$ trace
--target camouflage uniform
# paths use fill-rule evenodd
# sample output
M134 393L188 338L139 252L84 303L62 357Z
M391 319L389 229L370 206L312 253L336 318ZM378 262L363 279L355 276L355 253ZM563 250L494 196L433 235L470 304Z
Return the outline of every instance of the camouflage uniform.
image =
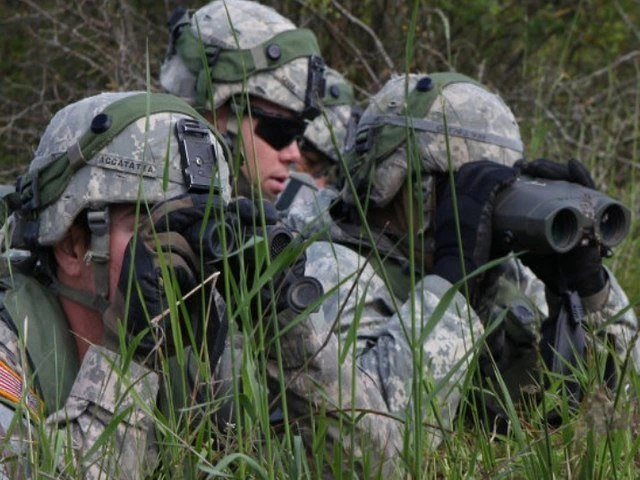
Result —
M294 201L287 213L287 222L302 232L303 236L317 241L309 246L306 273L321 280L328 297L324 302L324 326L311 325L291 339L297 351L321 353L308 356L310 374L298 376L291 387L301 398L316 385L340 384L335 372L343 375L341 398L334 389L319 396L316 401L347 404L350 409L389 413L410 422L426 420L412 417L414 360L422 349L419 378L436 387L441 427L449 428L460 398L459 388L471 354L483 332L483 324L509 310L500 330L502 355L499 365L510 392L516 394L533 380L529 375L537 364L537 348L542 320L557 315L557 302L528 268L513 258L504 264L476 314L458 293L447 305L441 318L430 322L451 285L445 280L432 274L416 280L415 288L404 296L393 295L394 285L385 285L379 268L373 269L373 248L378 248L386 266L407 268L407 256L398 250L396 240L374 230L375 247L360 228L339 223L332 214L341 203L354 204L357 200L348 183L340 195L322 189L310 200ZM395 77L372 98L359 123L356 145L366 146L349 158L356 190L364 204L386 206L405 184L409 168L421 168L421 192L427 200L433 189L429 172L445 172L449 169L442 126L444 116L448 122L453 169L465 162L487 158L510 166L523 155L516 120L501 99L466 77L457 77L443 88L438 77L408 76ZM640 347L631 341L639 328L632 308L620 314L630 303L610 271L606 289L584 301L588 324L594 327L605 325L622 357L629 352L636 368L640 367ZM369 423L359 424L361 435L373 428L370 454L378 461L391 463L403 444L402 423L390 424L387 416L371 414ZM405 92L426 92L435 88L438 94L430 109L405 116ZM336 356L341 348L353 348L346 356L348 369L355 362L356 389L351 389L352 375L339 370ZM431 202L424 200L424 244L430 249ZM415 128L415 144L408 146L404 139L406 124ZM394 135L376 130L387 123L402 130ZM413 151L420 164L409 165L407 151ZM432 446L439 443L438 435L431 436ZM355 337L355 349L345 342ZM606 319L616 319L607 325Z
M43 267L44 259L24 276L14 264L12 275L3 267L3 288L0 321L0 366L3 382L14 379L13 391L0 387L0 431L6 441L2 468L10 479L20 472L29 474L30 466L32 436L45 435L58 445L55 463L61 471L77 469L87 478L141 478L151 473L157 459L150 413L154 411L159 387L159 375L143 364L123 358L113 350L93 344L81 360L77 348L56 294L70 295L69 291L56 286L55 274ZM100 211L112 203L158 202L186 191L174 127L178 119L202 119L192 108L175 98L158 93L150 101L150 109L158 102L169 102L146 117L148 95L143 92L100 94L70 105L55 115L42 137L27 177L17 188L20 200L26 207L31 190L27 185L37 177L48 186L46 178L60 179L64 172L50 178L44 171L66 156L66 166L74 171L58 197L43 193L31 211L15 211L8 223L14 230L3 230L11 236L12 247L22 247L28 224L37 225L37 244L42 247L50 246L62 239L81 210ZM106 115L106 108L138 99L135 121L125 124L99 148L83 141L91 133L109 135L109 128L117 123L116 114ZM217 163L209 174L226 202L229 198L228 170L223 149L213 133L208 133ZM86 262L104 262L105 247L93 237ZM102 305L97 300L100 294L75 290L88 305ZM69 392L57 382L71 376ZM118 326L106 322L106 330L115 336ZM43 424L44 430L29 428L30 422ZM96 292L100 292L99 269L96 269ZM52 395L45 395L44 384L49 384ZM11 402L10 392L15 392L17 399ZM35 344L44 351L30 349ZM27 284L29 292L21 294ZM43 274L36 279L34 271ZM95 450L97 441L104 442ZM108 432L118 420L112 433Z
M388 471L393 470L397 456L403 445L403 431L416 421L439 426L428 432L431 447L440 443L439 428L449 428L460 399L460 385L467 371L473 350L482 337L483 331L479 318L468 306L462 295L456 292L438 322L431 321L435 310L451 286L447 281L431 274L416 281L415 288L401 299L394 295L379 272L372 266L371 247L365 237L357 238L341 229L329 215L328 209L336 200L336 192L325 189L319 191L313 202L294 202L288 213L287 222L302 231L304 236L316 239L307 250L306 275L314 276L322 282L326 295L323 301L324 319L321 326L314 324L304 332L296 331L291 342L299 344L304 338L304 346L295 350L309 352L310 363L305 370L314 373L300 375L290 387L299 397L312 390L310 384L321 385L316 401L328 402L337 409L374 412L363 417L367 421L357 424L357 446L368 445L364 450L350 450L350 454L363 458L366 453L373 465L381 464ZM412 397L414 375L427 384L436 398L422 405L423 410L421 419L414 419L411 408L416 397ZM395 261L406 262L404 256L378 245L381 255L391 254ZM353 349L346 357L350 363L338 364L339 352L346 348ZM355 347L344 344L349 336L355 336ZM328 389L332 384L341 386L341 397L336 390ZM421 366L419 372L414 372L414 359ZM329 439L340 442L339 432L330 432L337 436ZM429 409L436 405L438 414L434 416ZM349 450L349 442L341 441L344 448ZM351 384L354 371L357 383ZM325 341L328 347L320 349ZM413 339L424 338L422 342Z

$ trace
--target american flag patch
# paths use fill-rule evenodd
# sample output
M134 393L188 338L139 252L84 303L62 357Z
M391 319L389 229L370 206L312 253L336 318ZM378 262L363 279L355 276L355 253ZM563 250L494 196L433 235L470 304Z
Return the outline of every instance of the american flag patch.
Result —
M27 407L33 416L38 417L43 410L43 404L39 397L30 389L25 394L23 386L23 378L19 375L3 361L0 359L0 397L3 398L16 405L22 404L24 399L24 403Z

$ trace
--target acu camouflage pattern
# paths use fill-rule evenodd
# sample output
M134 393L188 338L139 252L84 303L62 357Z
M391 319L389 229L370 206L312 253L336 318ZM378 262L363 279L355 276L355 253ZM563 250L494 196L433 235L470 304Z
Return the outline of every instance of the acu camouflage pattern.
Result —
M192 17L190 26L196 37L200 34L203 43L228 49L245 49L254 47L285 31L296 29L295 25L271 8L252 1L240 0L216 0L201 8ZM300 57L274 70L257 73L248 77L245 82L235 83L212 83L214 110L224 104L233 96L241 94L249 94L266 100L298 113L304 111L308 69L308 57ZM189 70L178 54L172 54L171 49L161 68L160 79L162 88L194 105L198 102L198 77L200 73ZM206 102L205 108L211 108L211 102Z
M43 245L51 245L61 239L77 215L85 208L99 208L111 203L134 203L140 200L155 203L185 192L179 147L174 131L175 123L186 115L173 113L159 113L138 120L127 127L99 152L87 161L86 165L78 170L58 201L39 212L39 242ZM30 167L30 172L54 161L76 143L90 127L93 118L111 103L140 92L105 93L79 101L59 111L50 122L41 139ZM217 164L216 175L222 190L221 194L227 202L230 197L229 170L225 158L224 150L212 133L210 137L214 147ZM163 183L165 173L167 177L166 189Z
M154 407L159 385L158 375L135 363L128 362L125 369L120 357L114 353L97 346L91 346L85 356L78 374L63 408L42 420L49 434L49 440L59 445L59 458L55 460L60 470L73 476L72 471L87 479L110 478L144 478L151 473L157 460L157 449L151 440L153 424L148 414ZM8 471L7 478L27 478L31 469L33 432L28 433L26 425L29 419L16 422L14 416L21 411L0 403L0 431L11 433L12 452L7 447L0 454L0 478ZM28 365L23 365L25 347L24 342L2 319L0 323L0 359L23 379L33 379L33 374ZM118 425L105 440L104 435L112 419L121 415ZM99 439L104 443L91 456L87 456Z
M333 69L327 68L325 72L326 84L324 104L321 114L312 121L305 130L304 139L327 157L334 163L338 163L340 151L342 152L347 135L349 122L354 101L353 88L345 78ZM332 133L335 138L335 144L332 138Z
M345 246L322 241L311 244L307 251L306 275L317 277L328 293L322 304L324 315L313 315L296 324L284 337L282 348L288 381L288 407L301 417L308 415L309 403L314 409L328 411L330 417L354 422L354 449L338 428L330 428L328 432L329 448L338 444L349 454L364 462L368 460L374 469L381 467L388 475L397 467L398 452L402 449L404 430L414 422L437 423L436 416L441 419L443 428L450 428L460 399L460 387L468 369L472 351L481 338L482 326L477 316L467 309L463 296L456 294L440 320L431 320L436 307L450 286L446 281L434 276L427 277L417 284L410 299L403 304L392 297L384 283L364 257ZM423 397L434 394L433 402L424 402L420 419L412 418L414 365L420 365L415 373L428 388ZM428 431L429 443L434 449L442 439L438 430ZM355 333L356 342L355 352L345 339ZM279 373L274 364L268 371L275 383ZM424 341L416 346L416 340L424 334ZM340 362L341 354L346 354L346 361Z
M306 364L301 376L298 371L286 374L293 377L289 406L302 416L310 399L314 407L329 402L345 416L352 407L358 412L362 409L396 415L398 421L376 414L366 414L356 428L356 450L347 452L359 456L369 455L369 460L389 471L393 470L397 452L403 445L403 422L411 417L413 358L421 349L412 348L420 332L427 332L421 346L424 357L420 374L427 384L433 385L444 429L449 426L459 404L461 379L467 372L469 355L482 352L477 342L492 341L483 337L484 327L495 318L503 319L498 331L504 340L499 346L502 355L498 368L508 390L516 400L522 392L540 388L536 384L539 374L539 342L543 322L557 314L556 299L546 291L543 283L517 259L511 258L506 262L492 292L485 297L481 315L468 309L465 301L457 293L436 324L430 324L435 309L451 285L439 277L428 275L416 284L410 299L403 303L394 297L366 258L342 244L348 240L328 212L338 195L325 189L316 192L313 200L309 199L309 192L293 202L287 213L286 221L309 239L333 239L312 243L307 251L305 274L319 278L327 295L323 304L324 318L299 324L284 340L292 345L284 350L289 365ZM595 298L584 299L587 325L595 329L602 327L612 336L621 359L629 354L636 369L640 369L640 347L634 340L639 324L626 296L609 271L609 286ZM355 328L356 349L342 366L337 360L340 349ZM349 443L342 439L340 432L329 430L329 439L349 451ZM515 305L529 310L530 315L503 315ZM435 446L441 441L435 430L430 442ZM490 363L488 373L494 375L495 358ZM413 323L418 334L407 337ZM421 421L429 421L427 411ZM274 369L271 373L275 381L277 373ZM599 348L597 336L593 341Z
M445 117L448 127L460 127L507 138L521 143L519 128L513 114L500 97L475 84L470 78L468 82L459 81L447 85L436 99L425 119L442 125ZM352 167L368 170L374 165L370 179L371 185L369 200L372 204L381 207L389 203L399 191L407 177L408 163L406 140L400 148L386 158L359 158L360 166L355 162L356 152L351 159ZM418 82L426 75L410 74L408 78L404 75L393 77L371 100L359 121L359 125L370 123L373 118L382 115L405 115L405 89L408 82L408 92L414 91ZM523 153L492 144L448 135L452 161L455 170L465 163L486 159L510 166L523 157ZM422 174L448 172L448 159L445 135L413 129L415 138L418 158ZM349 204L354 201L349 191L345 188L344 197ZM371 141L375 143L379 138L374 134Z
M315 277L321 282L326 294L322 305L324 317L315 317L299 324L287 334L285 341L289 348L281 349L292 369L303 364L302 374L285 373L295 378L289 385L291 399L287 405L301 415L308 410L308 400L316 409L325 404L327 411L334 407L336 418L350 414L350 408L355 409L355 417L364 410L374 412L366 415L356 425L355 451L350 451L350 443L342 438L343 433L330 429L328 435L331 444L340 444L349 453L364 461L365 457L389 473L397 467L396 460L403 443L403 431L414 421L437 424L433 411L434 404L444 429L450 427L460 400L460 386L468 370L471 353L482 339L483 328L478 316L468 308L463 297L457 292L439 320L432 319L434 311L451 285L439 277L427 276L416 284L407 301L403 302L396 298L368 260L353 249L337 242L353 241L331 220L328 210L337 197L331 190L324 189L317 192L315 200L294 201L288 212L286 223L300 229L305 238L331 238L312 243L307 250L306 275ZM423 358L418 375L429 388L422 398L434 393L433 403L424 403L421 419L412 418L414 359L419 354ZM344 348L353 349L344 342L355 331L356 348L348 353L344 364L339 363L339 355ZM428 431L431 446L435 448L441 441L439 430ZM420 335L424 335L422 343L415 345Z

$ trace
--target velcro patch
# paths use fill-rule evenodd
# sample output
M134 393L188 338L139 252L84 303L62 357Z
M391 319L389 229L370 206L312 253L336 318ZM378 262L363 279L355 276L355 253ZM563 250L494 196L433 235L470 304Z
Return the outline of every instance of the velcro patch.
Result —
M0 398L3 398L16 405L21 404L24 396L26 406L32 415L38 418L43 410L43 402L30 388L25 395L22 377L4 362L0 359Z

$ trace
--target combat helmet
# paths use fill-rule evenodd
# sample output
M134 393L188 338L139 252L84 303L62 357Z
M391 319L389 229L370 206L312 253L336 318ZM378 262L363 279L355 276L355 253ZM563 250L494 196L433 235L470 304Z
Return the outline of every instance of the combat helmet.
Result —
M325 95L322 101L322 114L317 117L306 127L302 141L303 147L309 145L328 158L332 163L337 164L339 160L339 154L345 143L350 123L352 119L352 106L354 102L354 93L352 85L340 74L331 68L327 68L325 74L326 84Z
M294 24L269 7L247 0L216 0L192 13L183 8L175 11L169 23L171 37L165 60L161 68L160 81L164 89L184 99L198 108L217 109L233 97L246 94L267 100L309 118L314 118L319 112L319 102L324 93L323 63L315 35L309 29L297 29Z
M206 121L189 105L172 95L141 92L106 93L87 98L70 105L56 113L44 132L27 173L18 179L15 192L8 200L14 212L8 222L12 247L38 252L62 239L80 213L86 210L91 239L87 260L94 262L96 269L96 290L99 298L90 299L97 311L105 308L108 291L109 227L108 206L115 203L134 203L141 201L152 204L189 191L208 191L212 188L227 202L230 197L229 172L226 160L228 154L219 138Z
M468 162L486 159L510 166L523 157L523 148L518 125L512 112L500 97L469 77L455 73L436 73L428 75L409 74L394 77L371 99L358 124L354 148L348 154L349 173L355 185L358 197L368 199L369 204L375 207L385 207L400 190L408 176L409 171L423 182L423 194L433 190L429 187L430 173L448 172L450 164L455 169ZM348 184L343 188L343 197L346 203L355 202Z

